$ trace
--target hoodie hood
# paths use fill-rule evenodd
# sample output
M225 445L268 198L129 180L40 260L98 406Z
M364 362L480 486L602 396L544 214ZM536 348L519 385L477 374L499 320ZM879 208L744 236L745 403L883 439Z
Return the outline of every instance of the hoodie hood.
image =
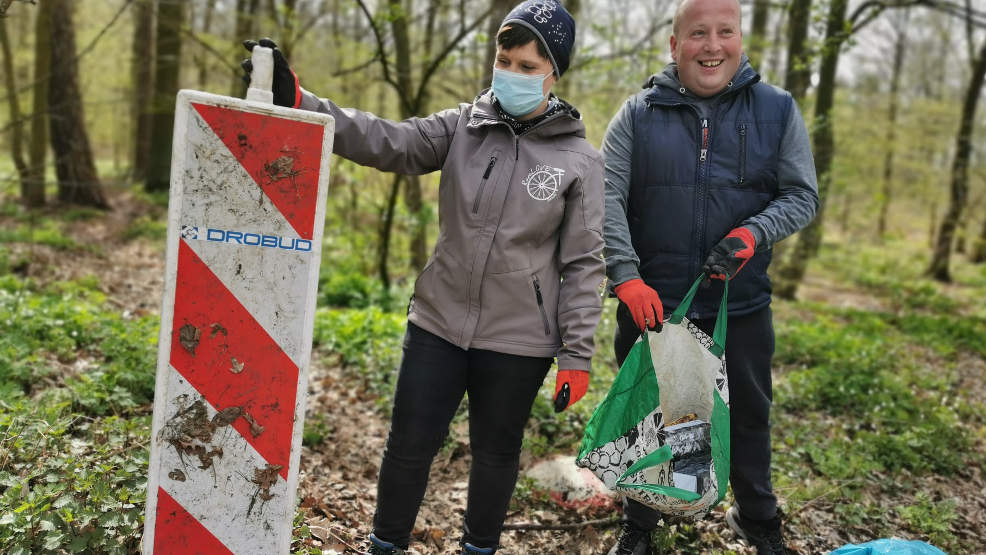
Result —
M561 104L561 109L523 134L526 137L538 137L547 138L565 135L571 135L581 138L586 138L585 125L578 110L568 103L557 96L552 95L553 99ZM508 123L501 118L494 102L496 101L491 88L487 88L478 95L473 103L471 116L468 127L475 128L485 125L493 125L500 124L510 127Z
M662 71L651 76L644 84L643 89L655 89L644 98L648 102L657 102L673 100L677 102L686 102L690 99L702 98L694 94L682 85L678 77L677 62L671 62ZM728 94L760 81L760 76L752 66L745 52L741 58L739 67L728 85L714 97Z

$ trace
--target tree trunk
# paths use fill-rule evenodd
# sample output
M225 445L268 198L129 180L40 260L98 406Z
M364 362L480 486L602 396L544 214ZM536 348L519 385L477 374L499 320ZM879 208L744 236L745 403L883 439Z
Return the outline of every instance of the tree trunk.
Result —
M412 67L407 12L401 0L387 0L390 11L392 32L394 37L396 80L400 89L405 92L401 104L401 117L406 118L423 115L423 99L414 99L406 98L415 90L412 84ZM410 262L412 269L419 272L427 262L427 238L426 219L423 212L423 196L419 176L406 176L404 202L411 219Z
M234 55L234 67L238 69L242 60L250 55L238 45L242 40L258 38L252 36L254 16L259 6L259 0L237 0L235 10L236 17L234 42L236 43L236 51ZM238 71L234 71L231 77L230 96L244 99L248 85L242 80L242 74Z
M379 235L380 237L378 251L378 273L385 290L389 291L390 285L389 264L390 258L389 254L392 231L397 198L403 176L399 174L394 174L390 189L386 206L384 208L384 215L381 222Z
M951 282L949 265L952 243L958 221L965 206L968 193L968 166L971 153L971 140L976 111L986 69L986 39L973 63L973 70L961 112L959 129L956 139L955 156L953 160L951 175L950 200L946 213L942 220L928 273L936 280L944 282Z
M509 12L513 5L513 0L490 0L492 10L489 17L487 31L488 38L486 48L484 72L480 89L484 89L491 86L496 49L496 34L503 19Z
M898 110L900 77L905 52L906 24L899 27L897 38L895 42L894 58L890 86L888 120L885 143L886 150L884 159L883 176L883 185L879 205L877 232L878 241L882 241L887 229L887 218L890 204L893 193L893 168L895 152L895 139Z
M209 66L208 60L210 55L206 52L201 53L201 59L198 63L199 74L198 77L199 88L203 90L207 89ZM214 1L205 1L201 31L204 35L208 35L211 31L215 6Z
M29 207L39 207L45 204L45 179L46 169L48 113L48 91L50 82L51 62L51 0L42 0L36 17L35 28L36 43L35 47L33 101L30 142L29 149L28 185L24 200L25 205Z
M782 298L793 299L804 276L809 261L816 256L822 240L825 210L828 193L831 183L831 167L835 148L832 128L831 115L836 85L836 76L841 47L846 38L845 23L848 0L832 0L827 18L825 46L823 50L815 110L815 122L812 138L818 182L819 206L814 220L799 233L799 239L789 259L779 271L780 282L774 291Z
M134 6L134 28L132 49L131 72L134 90L131 106L131 115L134 126L132 162L131 176L134 182L141 182L146 179L150 146L151 123L153 115L152 95L154 90L154 0L138 0Z
M103 208L109 208L97 175L89 140L86 130L81 93L78 82L78 72L71 0L51 0L51 39L54 47L51 68L51 83L49 92L50 136L58 183L58 197L60 202Z
M30 187L30 178L23 152L23 124L15 78L14 67L10 44L6 29L6 23L5 18L0 18L0 49L2 49L3 63L3 69L5 77L5 85L8 92L8 99L11 127L11 155L20 181L22 202L27 203Z
M971 261L978 264L981 263L986 262L986 217L983 220L983 226L979 236L974 243L974 247L972 248Z
M767 43L766 31L769 14L769 0L754 0L751 29L746 45L745 50L750 60L752 66L756 69L761 70L761 64L763 60L763 54L766 49Z
M297 40L295 27L296 23L296 8L297 0L283 0L283 22L281 26L281 36L279 40L278 45L288 60L292 59L293 49Z
M788 19L789 27L787 60L786 64L784 88L789 91L798 103L802 103L810 82L811 69L810 54L807 50L808 29L811 15L811 0L792 0L789 6L789 15Z
M147 178L144 185L147 191L164 191L169 190L175 102L178 86L181 47L180 28L184 21L184 10L185 0L161 2L158 8L156 27L154 83L152 125Z

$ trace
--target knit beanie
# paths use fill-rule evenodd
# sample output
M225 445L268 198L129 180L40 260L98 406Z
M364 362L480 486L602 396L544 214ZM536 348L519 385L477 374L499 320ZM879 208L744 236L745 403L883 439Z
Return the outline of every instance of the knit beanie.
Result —
M520 25L529 29L539 38L548 51L554 69L559 77L568 69L575 39L575 23L573 18L557 0L527 0L513 8L500 25L500 29L509 24Z

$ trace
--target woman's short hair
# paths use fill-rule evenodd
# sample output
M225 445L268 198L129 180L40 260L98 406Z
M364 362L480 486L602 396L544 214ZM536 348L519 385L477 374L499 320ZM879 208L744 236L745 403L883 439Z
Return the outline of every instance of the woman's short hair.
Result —
M538 54L546 60L550 60L549 54L545 46L532 31L525 27L520 25L508 25L499 31L496 38L498 46L505 50L510 50L517 47L522 47L532 41L536 43Z

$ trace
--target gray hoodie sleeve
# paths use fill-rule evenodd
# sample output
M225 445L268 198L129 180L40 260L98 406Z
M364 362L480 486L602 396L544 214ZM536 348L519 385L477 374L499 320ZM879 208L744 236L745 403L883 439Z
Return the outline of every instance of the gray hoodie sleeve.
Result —
M414 175L424 174L441 169L445 161L462 107L442 111L423 118L412 118L397 122L378 117L370 113L350 108L342 109L327 99L322 99L302 88L301 109L330 114L335 120L334 153L362 165L373 167L382 171Z
M602 159L596 154L588 160L588 165L579 181L570 188L565 198L565 213L559 237L558 258L561 268L561 281L558 306L558 323L563 345L557 355L558 369L563 370L590 370L591 360L594 350L594 335L602 310L599 288L604 278L604 264L602 260L603 242L602 234L604 205L603 194Z
M619 112L613 117L606 131L601 150L605 163L604 171L605 191L605 220L604 227L606 272L611 284L616 285L635 278L639 278L639 259L632 246L627 214L630 180L633 133L633 112L635 97L631 97L624 104Z
M745 220L741 225L749 228L754 235L757 251L768 248L776 242L793 234L811 222L816 213L819 201L817 179L807 131L802 115L793 98L780 148L778 168L778 194L762 211Z

